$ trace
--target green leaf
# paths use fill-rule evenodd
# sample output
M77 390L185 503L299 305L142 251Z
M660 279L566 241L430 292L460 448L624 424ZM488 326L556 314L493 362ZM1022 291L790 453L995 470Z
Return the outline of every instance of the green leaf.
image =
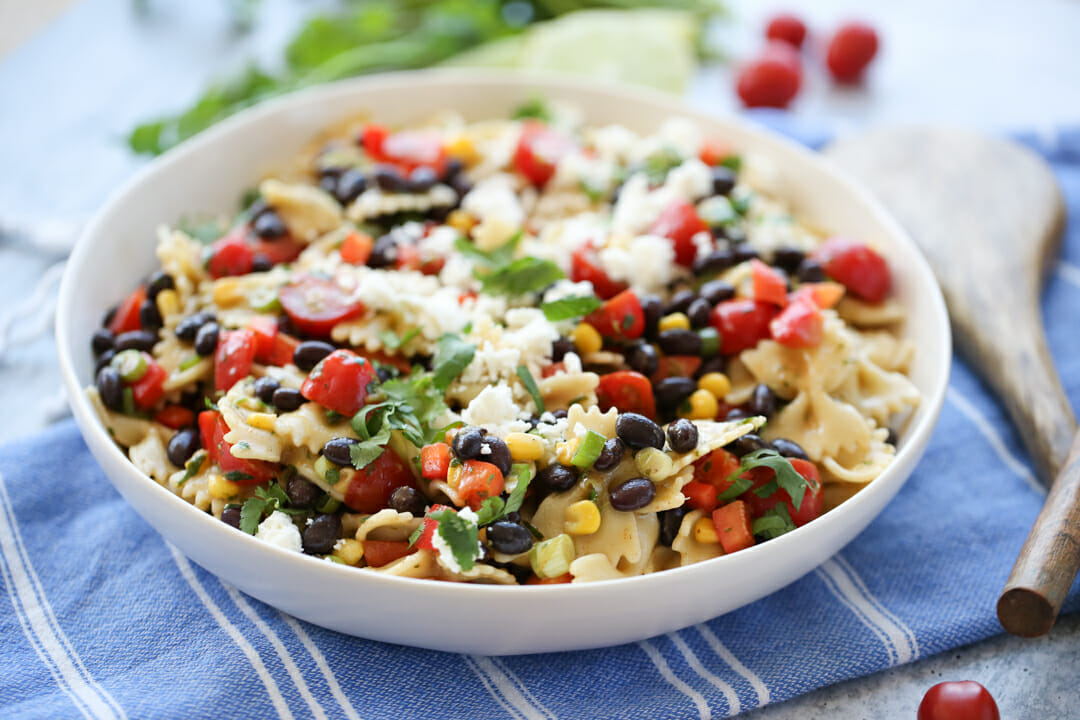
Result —
M385 427L369 439L350 446L350 459L353 467L359 470L364 468L379 457L385 450L385 445L390 441L390 430Z
M429 515L438 522L437 531L449 547L455 559L464 571L472 570L479 552L479 542L478 526L461 518L457 513L451 510L443 510Z
M177 484L177 487L180 487L198 473L202 467L207 457L207 453L203 452L197 455L186 463L185 468L185 474Z
M511 472L517 474L518 480L514 489L509 495L505 505L505 513L517 512L523 504L531 478L530 466L526 463L519 463L512 466Z
M418 541L424 530L424 524L422 521L414 530L410 535L408 539L410 549Z
M723 492L717 495L717 500L723 503L733 500L751 488L754 482L748 478L737 477L733 480L728 488Z
M389 329L378 332L377 336L390 351L396 350L407 343L421 332L421 328L418 326L410 329L403 335L399 337L396 333Z
M753 522L752 532L755 536L760 535L771 539L790 532L796 528L784 503L780 503L769 510Z
M519 378L532 398L536 407L538 415L543 414L546 410L544 402L536 382L528 368L523 365L519 365L516 369L516 373Z
M513 113L512 118L517 120L528 119L537 119L547 123L551 123L552 115L544 99L540 97L533 97L528 100L517 107Z
M480 508L477 514L477 525L482 526L487 525L503 517L505 513L505 504L501 497L497 496L492 496L483 500Z
M651 185L659 185L663 183L671 170L681 165L683 161L682 156L672 148L664 148L654 153L645 159L641 169L646 175Z
M268 501L259 497L252 497L245 501L241 509L240 530L250 535L254 535L262 518L263 514L267 507Z
M254 479L252 475L238 471L230 471L223 474L225 479L231 482L241 482Z
M762 449L746 455L742 458L739 469L728 479L734 481L746 471L759 467L767 467L775 471L775 485L771 482L754 492L761 497L769 497L778 487L787 491L796 511L800 509L808 483L806 479L796 471L788 459L771 449Z
M573 296L543 303L541 307L546 319L551 322L556 322L585 316L602 306L602 302L594 296Z
M459 235L455 240L455 249L463 255L488 268L501 268L513 262L513 256L522 237L520 230L512 236L502 245L490 251L485 251L479 248L465 237Z
M464 370L471 362L475 354L476 346L453 334L447 333L441 337L437 343L432 363L433 385L443 392Z
M557 280L565 278L565 273L551 260L528 257L522 257L505 266L486 274L478 274L481 283L483 293L517 296L541 290Z

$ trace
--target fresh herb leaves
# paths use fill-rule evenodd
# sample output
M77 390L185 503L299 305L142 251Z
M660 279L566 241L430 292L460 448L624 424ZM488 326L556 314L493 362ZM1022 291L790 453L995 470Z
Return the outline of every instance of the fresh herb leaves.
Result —
M795 525L788 511L786 504L779 503L753 522L752 531L755 536L761 536L771 539L787 533L795 529Z
M180 487L198 473L202 467L208 455L204 451L188 461L185 466L185 474L177 484L177 487Z
M395 351L407 343L421 332L421 328L418 326L410 329L403 335L400 336L396 333L389 329L381 331L377 334L378 337L389 351Z
M646 175L651 185L658 185L663 184L669 171L682 164L683 160L682 156L672 148L664 148L647 157L643 163L641 169Z
M432 363L433 383L438 390L444 391L464 370L471 362L475 354L476 347L456 335L447 333L438 340Z
M479 275L483 292L490 294L497 294L514 296L539 291L554 282L565 277L565 273L551 260L523 256L500 268L493 270L489 273Z
M528 368L524 365L519 365L516 369L516 374L522 382L529 393L535 404L538 416L542 414L546 411L544 402L536 382Z
M778 454L775 450L767 449L761 449L746 455L742 458L739 469L733 475L733 480L747 471L759 467L767 467L775 471L775 480L754 491L760 497L769 497L778 487L788 492L795 510L799 510L804 497L807 486L807 481L794 468L788 459Z
M438 522L437 531L449 547L454 558L464 571L472 570L479 553L479 531L478 526L461 518L457 513L449 509L434 512L429 516Z
M518 511L523 503L531 477L529 464L522 463L513 465L511 470L518 478L516 486L505 501L499 496L488 497L482 503L478 512L477 526L484 526L494 522L510 513Z
M466 238L459 235L455 240L455 249L463 255L488 268L497 268L507 265L513 260L513 256L522 237L522 232L517 232L502 245L489 251L482 250Z
M302 514L308 511L291 508L288 495L282 487L276 483L271 482L267 487L256 487L254 496L246 500L241 508L240 528L243 532L253 535L257 532L258 526L264 516L272 514L276 509L291 515Z
M602 306L602 302L594 296L573 296L543 303L541 307L546 319L551 322L573 319L587 315Z
M517 107L513 113L512 118L517 120L526 119L537 119L549 124L552 119L551 113L544 99L540 97L533 97Z
M240 482L252 480L253 476L249 474L234 470L224 473L225 479L231 482Z

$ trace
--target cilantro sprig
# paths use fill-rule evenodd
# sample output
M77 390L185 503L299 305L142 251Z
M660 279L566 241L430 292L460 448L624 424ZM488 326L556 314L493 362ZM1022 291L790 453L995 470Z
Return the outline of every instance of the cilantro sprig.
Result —
M540 290L554 282L565 277L563 271L552 261L529 256L513 259L522 236L520 231L501 246L489 251L484 251L463 237L458 237L455 242L455 248L463 255L475 261L478 266L474 271L474 275L481 283L481 290L488 294L517 296Z
M472 569L479 554L479 529L477 525L462 518L454 511L450 509L444 509L431 514L430 517L438 522L436 531L449 547L453 556L464 572Z
M785 503L779 503L753 522L752 531L755 536L761 536L771 539L790 532L796 528Z
M766 467L775 471L775 479L752 492L763 498L771 496L778 488L787 491L796 510L800 509L808 483L806 479L796 471L788 459L771 449L761 449L743 456L738 470L733 473L730 479L733 483L745 482L750 484L743 486L733 497L744 492L752 486L751 481L738 477L747 471L760 467ZM727 496L736 488L734 483L721 497Z
M541 308L546 319L551 322L556 322L585 316L602 306L602 302L593 295L587 296L573 296L543 303Z
M518 476L517 485L504 502L500 496L487 497L482 503L478 515L477 526L484 526L494 522L511 513L519 510L524 501L530 480L530 473L529 464L513 464L511 471Z
M305 510L292 508L288 495L278 483L271 482L267 487L256 487L254 497L247 499L241 508L240 530L254 536L263 517L272 514L276 509L291 515L306 513Z

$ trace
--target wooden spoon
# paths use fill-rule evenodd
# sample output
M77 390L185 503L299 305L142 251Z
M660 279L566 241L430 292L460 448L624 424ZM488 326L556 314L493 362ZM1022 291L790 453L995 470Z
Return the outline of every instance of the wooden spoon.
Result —
M1058 250L1066 211L1052 170L1035 154L1012 142L961 130L932 127L891 127L843 138L825 149L825 155L864 182L892 212L922 248L936 274L948 306L958 350L1003 401L1044 483L1054 485L1016 563L998 605L998 617L1007 631L1024 636L1042 635L1051 628L1080 565L1080 436L1073 446L1076 422L1047 350L1038 300L1043 279Z

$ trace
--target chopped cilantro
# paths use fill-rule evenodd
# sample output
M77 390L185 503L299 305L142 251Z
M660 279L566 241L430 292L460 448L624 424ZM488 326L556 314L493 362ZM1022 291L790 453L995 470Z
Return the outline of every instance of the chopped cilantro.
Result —
M379 457L385 449L384 445L390 441L390 430L384 426L377 434L350 446L350 457L353 467L359 470L364 468ZM328 482L337 482L328 478L327 478ZM338 472L335 467L334 472Z
M597 297L591 296L573 296L543 303L541 307L546 319L551 322L573 319L587 315L600 307L602 303Z
M464 571L472 570L479 552L479 543L478 526L465 520L452 510L446 509L428 515L438 522L437 531L449 547L456 561Z
M499 519L505 515L505 504L502 498L498 496L492 496L483 500L480 508L477 513L477 525L482 526L487 525Z
M537 119L546 123L550 122L552 118L551 113L544 99L539 97L533 97L518 106L513 113L512 118L517 120L526 119Z
M340 413L333 410L327 409L325 412L325 418L328 424L333 424L341 420L344 416Z
M800 509L807 486L807 480L796 471L788 459L771 449L762 449L746 455L742 458L739 468L730 479L734 480L747 471L759 467L767 467L775 471L775 480L754 491L760 497L769 497L778 487L787 491L796 510Z
M752 487L753 481L748 478L736 477L725 491L717 495L717 500L723 503L733 500Z
M759 535L771 539L787 533L795 529L795 525L790 516L786 504L779 503L753 522L752 531L755 536Z
M248 534L254 535L262 518L264 512L268 503L265 499L257 497L252 497L245 501L241 509L240 530Z
M234 470L225 473L224 475L225 479L231 482L241 482L253 479L253 476L249 474Z
M683 159L679 153L672 148L664 148L646 158L641 168L652 185L659 185L664 182L669 171L682 164Z
M421 327L417 326L410 329L403 335L399 336L391 330L387 329L379 332L377 336L389 350L394 351L401 347L407 343L421 332Z
M463 255L486 267L491 269L503 267L511 263L517 247L520 242L522 235L519 231L510 238L502 245L490 251L484 251L462 236L457 237L455 241L455 249Z
M533 400L537 410L537 414L543 414L546 410L544 402L536 382L528 368L524 365L519 365L516 369L516 374L522 382Z
M498 294L515 296L537 291L566 276L563 272L553 261L531 257L522 257L505 266L479 276L483 291L489 294Z
M458 377L471 362L475 354L476 347L453 334L447 333L441 337L437 343L432 363L433 371L433 383L436 388L443 391Z
M517 474L518 478L517 485L507 498L505 511L506 513L515 512L519 510L524 501L528 486L531 479L531 474L529 465L524 463L513 464L511 471Z
M408 539L410 549L418 541L424 530L424 524L422 521L414 530L410 535Z
M204 396L203 401L204 399L204 405L206 409L216 411L218 410L218 406L212 401L211 401L209 397Z
M741 170L741 165L742 163L741 156L735 155L729 155L720 162L720 165L729 169L737 173Z
M204 452L198 454L187 462L185 466L185 473L181 480L178 482L177 487L180 487L199 472L208 454Z

